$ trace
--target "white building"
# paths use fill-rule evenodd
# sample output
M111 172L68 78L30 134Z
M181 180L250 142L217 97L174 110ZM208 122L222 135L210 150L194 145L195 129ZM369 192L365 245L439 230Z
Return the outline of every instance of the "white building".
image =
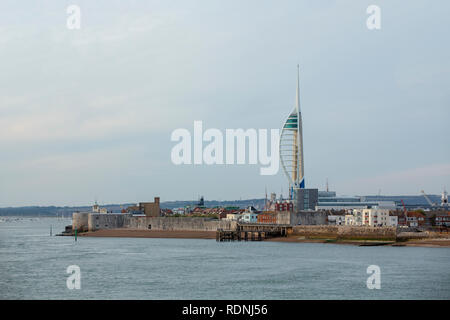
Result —
M345 215L345 225L358 226L359 226L363 225L362 220L362 214L359 210L358 212L354 212L353 214Z
M257 213L244 212L246 213L243 213L241 218L240 221L248 223L257 223L257 219L258 215Z
M229 213L225 216L227 217L222 220L235 221L241 220L239 219L243 216L241 214L235 213Z
M419 219L415 216L411 217L407 217L407 225L411 227L418 227L419 225L418 220Z
M97 203L97 201L92 207L92 212L96 213L100 213L105 214L107 213L107 209L105 208L101 208Z
M345 216L343 215L329 215L328 218L328 224L335 225L344 225L345 223Z
M388 226L390 222L389 217L389 209L371 208L369 209L363 209L361 210L362 218L363 225L374 227L379 226Z
M389 226L396 227L397 227L398 223L398 216L389 216Z
M390 209L377 207L373 208L361 209L355 209L351 210L351 214L345 216L345 225L360 225L376 227L381 226L398 226L398 217L394 216L389 216Z
M186 209L184 208L176 208L172 209L173 214L177 214L182 215L186 214Z

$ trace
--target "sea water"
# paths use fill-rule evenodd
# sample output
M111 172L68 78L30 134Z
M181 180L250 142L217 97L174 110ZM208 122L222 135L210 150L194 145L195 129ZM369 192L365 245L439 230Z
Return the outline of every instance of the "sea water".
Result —
M0 225L0 299L450 299L450 248L396 247L383 246L363 247L351 245L308 243L256 242L218 242L214 240L78 237L77 241L72 237L54 236L71 223L71 219L51 218L1 218ZM67 268L73 265L80 267L80 289L69 289L67 285ZM380 272L380 289L368 289L367 280L372 274L367 272L370 265L378 265ZM53 233L50 237L50 227Z

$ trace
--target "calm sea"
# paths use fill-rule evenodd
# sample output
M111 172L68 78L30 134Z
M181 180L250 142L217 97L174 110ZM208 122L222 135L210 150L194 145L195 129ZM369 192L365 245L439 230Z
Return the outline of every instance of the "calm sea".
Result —
M45 218L9 218L0 223L0 299L450 299L450 248L378 247L361 247L348 245L262 242L240 242L218 243L213 240L114 238L79 238L50 236L50 225L54 234L63 231L65 225L71 224L71 219ZM81 271L81 290L68 290L66 283L67 275L66 268L70 265L78 265ZM381 289L368 289L366 283L368 277L367 268L370 264L380 266Z

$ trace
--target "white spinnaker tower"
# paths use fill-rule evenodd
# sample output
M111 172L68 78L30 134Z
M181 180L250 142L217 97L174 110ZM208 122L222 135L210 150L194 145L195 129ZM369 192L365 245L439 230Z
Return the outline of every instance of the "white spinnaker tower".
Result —
M283 126L280 138L279 148L280 160L283 169L289 181L291 196L292 194L292 189L305 188L304 173L303 141L302 126L302 121L300 105L299 73L299 66L297 66L297 81L296 104L294 109L288 117Z

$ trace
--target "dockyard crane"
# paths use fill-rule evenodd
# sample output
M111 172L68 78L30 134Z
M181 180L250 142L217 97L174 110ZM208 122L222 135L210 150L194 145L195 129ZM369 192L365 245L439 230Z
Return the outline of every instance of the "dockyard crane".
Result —
M401 198L401 202L402 204L404 209L405 221L405 226L408 226L408 212L405 205L404 201Z
M424 196L426 200L429 204L431 207L437 206L436 204L432 202L424 191L425 190L421 190L421 192Z
M406 208L405 204L403 200L401 200L402 205L404 209L405 219L406 220L407 220L408 212Z

